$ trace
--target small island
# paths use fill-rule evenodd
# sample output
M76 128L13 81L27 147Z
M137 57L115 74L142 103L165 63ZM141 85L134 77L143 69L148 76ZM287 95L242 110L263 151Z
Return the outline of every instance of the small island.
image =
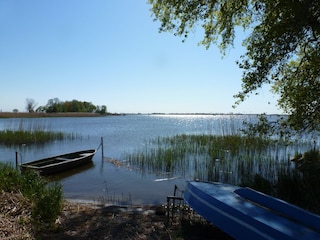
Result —
M57 98L49 99L46 105L37 107L37 104L34 99L29 99L29 97L26 101L26 112L19 112L18 109L15 109L11 112L0 112L0 118L27 118L50 117L95 117L99 116L112 115L106 111L107 109L106 105L98 106L100 105L95 105L90 102L86 101L73 100L69 101L62 101Z

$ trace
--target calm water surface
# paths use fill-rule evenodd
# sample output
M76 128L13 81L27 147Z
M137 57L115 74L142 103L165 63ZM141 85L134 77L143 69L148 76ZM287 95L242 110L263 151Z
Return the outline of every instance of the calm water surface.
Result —
M74 140L57 141L43 146L28 146L24 145L14 148L0 147L0 161L5 162L9 161L15 164L15 151L19 152L19 161L26 162L54 155L85 149L98 148L102 136L104 140L104 156L123 161L124 154L142 147L147 141L160 136L173 136L177 134L228 134L242 125L243 120L250 118L254 121L256 116L233 115L127 115L120 116L89 118L50 118L28 119L0 119L0 130L9 129L17 129L20 125L25 129L39 127L43 129L73 134L77 136ZM63 185L64 194L66 198L93 200L103 200L124 201L129 200L134 204L156 204L165 202L167 195L172 195L175 183L183 190L186 180L192 179L193 176L178 177L174 179L161 181L167 176L143 173L125 166L118 167L103 159L100 148L93 160L93 164L72 172L58 176L59 180Z

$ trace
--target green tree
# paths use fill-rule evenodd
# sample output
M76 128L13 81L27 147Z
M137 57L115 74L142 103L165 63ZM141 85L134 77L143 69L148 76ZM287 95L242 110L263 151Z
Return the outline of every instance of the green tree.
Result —
M97 107L96 105L96 112L95 110L96 113L105 114L107 113L107 107L104 105L103 104L100 108L99 104Z
M61 112L61 108L62 102L58 99L60 98L52 98L54 99L49 99L45 108L47 113L54 113Z
M55 99L49 99L47 105L44 107L40 107L36 110L39 111L44 111L48 113L67 112L87 112L91 113L95 112L97 107L90 102L83 101L83 102L77 100L67 101L64 102L59 100L58 98L53 98ZM106 111L106 106L105 109Z
M169 31L186 39L193 28L201 26L204 30L204 36L200 44L208 48L213 44L218 45L223 55L227 48L233 45L236 30L241 28L249 35L242 41L246 51L236 64L243 70L242 83L242 90L234 96L236 100L236 106L265 84L271 84L274 93L279 94L278 105L284 112L289 114L288 123L290 127L296 130L319 130L320 121L320 0L265 0L261 1L227 0L149 0L155 19L161 21L160 32Z

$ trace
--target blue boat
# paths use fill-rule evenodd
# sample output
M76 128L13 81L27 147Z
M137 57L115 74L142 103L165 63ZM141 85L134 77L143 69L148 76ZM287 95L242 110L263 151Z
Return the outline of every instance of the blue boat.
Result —
M185 202L207 220L235 239L251 239L260 240L271 239L292 240L292 239L307 240L320 239L320 216L308 212L296 206L249 188L243 188L227 184L191 181L187 183L184 195Z

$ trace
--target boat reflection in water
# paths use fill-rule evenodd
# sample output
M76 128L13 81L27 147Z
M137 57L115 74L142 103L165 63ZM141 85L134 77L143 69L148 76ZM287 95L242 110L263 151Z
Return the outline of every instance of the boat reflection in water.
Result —
M78 167L76 167L72 169L55 174L47 176L47 179L50 181L59 181L76 175L87 171L94 168L95 164L94 165L93 161L91 161L87 163Z

